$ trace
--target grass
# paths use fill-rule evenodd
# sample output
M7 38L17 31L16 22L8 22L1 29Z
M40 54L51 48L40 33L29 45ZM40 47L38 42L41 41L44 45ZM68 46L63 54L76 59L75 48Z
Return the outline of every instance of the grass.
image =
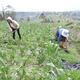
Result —
M19 40L18 35L16 35L16 40L13 40L12 38L12 34L9 32L8 25L7 23L3 21L4 22L0 22L0 80L56 80L67 80L68 76L69 73L72 80L79 80L79 76L80 77L77 70L75 71L65 71L64 77L63 77L60 75L56 77L55 77L48 73L53 69L45 64L53 62L52 63L58 68L62 68L60 63L60 59L62 58L69 61L71 63L73 63L80 60L80 55L78 54L76 49L74 45L74 48L70 48L70 52L69 54L65 53L61 48L60 50L58 49L59 47L57 46L55 41L52 42L55 44L53 44L49 41L54 38L54 34L55 34L52 29L54 28L53 24L51 23L45 23L33 22L29 22L23 21L25 22L20 22L20 29L22 37L22 40ZM58 23L57 25L59 25Z

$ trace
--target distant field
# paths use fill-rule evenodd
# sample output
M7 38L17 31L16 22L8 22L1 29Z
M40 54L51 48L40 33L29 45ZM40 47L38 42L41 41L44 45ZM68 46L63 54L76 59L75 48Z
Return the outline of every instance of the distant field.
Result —
M76 48L76 46L79 44L74 45L73 43L70 44L69 49L70 53L68 54L64 52L65 51L61 49L57 49L59 48L56 44L58 43L54 41L55 29L57 28L55 28L53 23L47 23L33 22L29 22L23 21L25 22L20 22L20 29L22 37L22 40L19 40L18 36L16 34L16 40L14 40L12 39L12 35L8 28L8 24L7 23L3 21L4 22L0 22L0 80L68 80L68 77L71 77L72 79L73 80L80 80L80 73L79 71L69 70L71 71L66 70L62 77L62 75L60 75L56 78L57 77L52 77L52 75L48 73L53 69L46 65L48 63L52 63L58 68L62 68L62 66L60 62L61 59L64 59L70 62L70 63L74 63L78 61L80 61L80 55ZM57 26L61 23L54 25ZM52 41L54 43L51 43L51 39Z

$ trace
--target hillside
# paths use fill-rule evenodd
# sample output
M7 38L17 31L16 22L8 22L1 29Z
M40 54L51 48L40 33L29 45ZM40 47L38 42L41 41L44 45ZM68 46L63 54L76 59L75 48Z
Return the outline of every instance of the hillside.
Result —
M66 23L67 25L67 22L66 21L54 24L55 23L47 23L35 22L31 22L23 21L19 22L21 27L20 30L21 30L22 40L19 40L17 34L16 36L16 40L13 40L11 36L12 36L8 29L8 26L6 22L5 21L1 22L0 23L0 80L80 80L80 64L76 67L75 67L72 65L80 62L80 44L79 40L80 40L76 35L75 32L79 32L80 31L79 24L80 26L79 22L75 22L71 25L68 25L66 28L70 29L71 33L70 40L69 48L68 46L69 53L66 53L62 48L61 50L57 44L58 43L54 40L55 38L55 32L56 28L58 25L62 25ZM66 64L64 63L67 62Z

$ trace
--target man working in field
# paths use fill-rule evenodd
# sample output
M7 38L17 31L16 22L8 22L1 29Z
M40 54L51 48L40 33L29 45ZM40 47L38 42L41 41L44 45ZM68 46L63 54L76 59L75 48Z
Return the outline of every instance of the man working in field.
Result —
M57 31L56 34L56 38L60 47L62 48L67 52L68 52L67 48L67 44L69 35L69 30L65 29L60 27Z
M15 32L17 31L19 38L20 40L21 38L21 37L19 25L17 22L10 17L9 18L8 16L7 21L9 25L9 27L10 29L13 34L13 39L15 39Z

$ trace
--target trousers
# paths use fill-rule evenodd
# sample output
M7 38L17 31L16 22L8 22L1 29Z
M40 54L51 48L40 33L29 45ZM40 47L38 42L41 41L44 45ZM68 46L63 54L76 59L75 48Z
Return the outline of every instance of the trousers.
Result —
M19 39L21 39L20 28L18 29L12 29L13 35L14 36L12 36L14 40L15 38L15 36L16 30L19 37Z

